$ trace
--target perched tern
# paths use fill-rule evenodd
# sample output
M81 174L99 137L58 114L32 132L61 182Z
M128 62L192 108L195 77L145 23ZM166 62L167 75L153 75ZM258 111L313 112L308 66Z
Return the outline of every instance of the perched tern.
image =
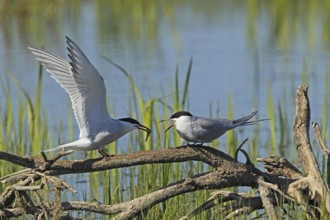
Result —
M80 132L79 139L73 142L61 145L57 147L43 152L58 150L81 150L83 151L98 150L102 156L108 156L103 149L104 146L116 140L127 133L137 129L139 129L147 132L146 141L151 132L149 128L141 124L136 119L130 118L112 119L108 112L106 105L106 90L103 78L91 63L80 48L68 36L66 38L69 61L65 60L44 50L28 46L27 48L35 55L37 60L41 63L60 86L69 94Z
M211 142L226 133L226 132L239 126L250 125L262 121L269 119L264 119L253 121L248 121L258 113L256 111L245 117L238 119L234 120L224 119L213 119L195 116L189 112L185 111L179 111L172 115L169 119L162 120L159 122L170 121L175 121L164 131L167 132L170 128L175 127L180 137L186 141L200 144L207 143Z

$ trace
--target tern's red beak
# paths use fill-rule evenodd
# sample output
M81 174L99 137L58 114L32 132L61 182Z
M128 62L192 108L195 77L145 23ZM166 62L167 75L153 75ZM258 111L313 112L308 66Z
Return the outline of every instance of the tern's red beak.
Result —
M164 132L165 133L170 129L176 125L174 124L170 125Z
M175 124L173 124L169 126L164 132L165 133L171 128L175 126ZM172 119L163 119L165 120L161 120L160 122L169 121Z

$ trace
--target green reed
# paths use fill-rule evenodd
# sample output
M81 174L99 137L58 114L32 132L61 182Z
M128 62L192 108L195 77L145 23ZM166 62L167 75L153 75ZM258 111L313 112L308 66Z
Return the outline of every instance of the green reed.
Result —
M43 75L40 67L37 76L37 89L33 95L29 95L24 89L21 83L10 73L0 79L0 84L4 99L3 104L0 109L0 122L4 126L0 126L0 150L22 155L39 153L42 148L50 148L68 140L63 140L64 124L61 120L57 121L55 129L50 129L41 97ZM178 66L168 89L162 88L164 92L162 97L143 98L141 93L132 76L121 65L108 61L114 65L124 74L131 89L131 95L128 101L129 113L132 117L136 117L141 123L151 128L153 132L149 140L144 142L145 134L138 132L129 133L129 141L127 145L128 152L181 146L181 140L173 129L164 135L164 130L170 123L159 123L160 119L169 118L172 113L181 110L188 110L189 90L189 84L192 72L192 58L185 72L184 81L180 82L180 73ZM147 165L86 174L88 178L87 187L91 190L89 195L82 188L78 188L84 199L89 200L95 199L105 204L112 204L136 198L170 183L195 174L211 170L211 168L199 162ZM152 208L144 217L148 219L176 219L195 208L208 198L210 190L201 190L196 192L178 196ZM271 144L271 152L276 152L276 138L279 137L279 144L284 146L288 144L290 137L290 123L286 113L289 109L280 101L276 109L274 103L272 89L269 89L267 105L270 129L270 140L265 141ZM249 137L250 148L245 147L253 160L259 155L257 151L260 138L260 130L258 126L254 126L253 137ZM233 155L239 143L237 139L239 130L226 133L226 141L227 153ZM68 139L72 140L77 137L74 133L75 120L69 99L67 125ZM328 103L327 98L329 76L325 74L324 96L322 112L322 124L326 128L327 121ZM76 152L69 158L94 158L99 156L97 151L90 152ZM4 166L4 162L0 160L0 171L2 176L21 169L15 166ZM226 118L235 118L233 97L229 94ZM112 154L120 153L123 146L119 146L120 140L105 147ZM211 103L209 115L214 118L219 117L220 108L217 102L215 116L213 116ZM196 219L207 219L212 217L211 213L206 212L197 216ZM74 178L63 176L68 181L74 185ZM217 141L210 146L218 148L219 142ZM72 199L74 195L66 195L64 199ZM88 213L76 214L80 216L92 216ZM17 90L18 96L14 97L12 92ZM115 109L110 109L111 115L115 115ZM279 120L279 126L278 131L275 125ZM0 190L4 190L4 185L0 185ZM298 212L289 214L299 216Z
M0 110L1 121L0 138L0 150L22 156L33 153L40 152L42 144L49 142L47 123L44 116L43 118L43 122L40 121L41 115L40 106L37 101L32 102L32 99L24 89L20 81L15 78L13 74L7 71L5 75L0 78L0 85L3 96L3 105ZM16 166L5 166L6 162L0 161L0 177L21 169ZM17 90L17 95L13 99L13 90ZM41 92L39 89L36 94L40 96ZM1 184L0 189L4 188ZM39 77L39 81L41 82L41 78Z
M330 72L326 71L324 73L324 77L323 92L324 90L323 99L322 111L321 122L321 133L324 140L325 142L327 137L326 133L327 131L328 117L327 117L329 110L329 73Z
M321 122L319 122L320 127L321 131L321 135L325 143L326 143L327 139L327 131L328 117L327 117L329 110L329 75L328 71L326 71L324 72L324 76L323 93L324 91L323 97L323 101L321 117ZM330 174L330 170L329 172L327 169L328 158L323 155L322 156L322 162L321 166L322 170L322 175L324 179L327 179L327 175Z
M226 145L227 149L227 153L232 156L234 156L237 147L238 147L237 143L238 144L237 138L235 135L235 131L233 130L231 130L227 132L226 131L227 141ZM228 107L227 118L231 119L235 118L234 112L234 108L233 99L232 95L229 95L228 102Z
M276 121L275 112L275 108L273 98L272 89L270 86L268 92L267 104L267 108L270 120L269 123L270 127L271 145L271 152L274 154L276 154L277 150L276 135L276 124L275 126Z

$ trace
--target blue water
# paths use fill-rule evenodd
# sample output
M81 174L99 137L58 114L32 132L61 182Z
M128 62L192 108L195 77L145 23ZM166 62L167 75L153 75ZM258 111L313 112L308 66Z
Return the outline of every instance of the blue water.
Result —
M208 115L210 102L215 104L219 101L221 116L226 114L229 94L233 96L235 115L239 117L249 113L256 107L259 111L260 118L267 116L266 105L268 86L273 88L274 97L276 101L287 95L293 95L296 86L300 84L302 68L305 62L308 69L311 100L316 104L313 109L320 110L322 102L316 100L323 90L323 81L329 54L329 50L315 40L315 47L312 47L305 41L309 34L302 26L301 35L291 40L293 44L283 49L276 42L276 36L271 36L272 28L267 21L268 15L261 12L260 18L255 21L255 36L254 40L249 40L246 5L242 3L235 7L230 4L216 5L214 10L220 10L218 14L208 14L206 10L196 15L196 9L187 4L173 9L174 21L169 21L164 14L158 21L156 37L152 40L143 32L137 37L130 37L130 26L123 27L118 24L119 31L113 35L107 31L103 36L98 28L94 5L84 1L81 7L81 20L78 27L71 29L70 22L63 24L63 30L53 36L51 28L41 43L38 39L26 39L16 36L18 27L14 24L11 28L13 38L10 45L0 31L0 44L3 49L0 52L0 66L3 71L10 71L24 83L24 87L30 94L35 91L37 80L36 72L37 63L25 48L26 44L42 47L58 55L65 57L65 35L69 36L80 45L95 66L104 77L108 92L108 98L115 107L118 117L128 115L127 102L130 90L128 82L119 71L100 57L105 56L119 63L131 73L146 99L153 97L162 97L162 93L159 88L168 89L170 80L174 78L175 69L178 64L183 87L184 76L190 57L194 59L191 82L189 90L189 108L192 113L199 115ZM44 75L43 98L50 118L56 119L61 115L66 115L67 108L63 108L63 104L69 101L67 96L59 86L49 77ZM226 12L225 5L232 13ZM38 35L34 33L30 36Z
M55 54L66 57L65 35L71 37L83 50L104 78L111 110L116 113L116 117L125 117L129 114L127 105L131 90L128 81L120 72L100 56L105 56L117 62L130 72L146 99L168 95L170 82L174 77L177 65L180 73L181 90L183 90L183 82L190 58L194 58L189 93L189 111L198 116L208 116L210 111L210 103L212 103L211 111L215 114L217 102L219 104L221 117L227 117L228 97L233 96L234 114L237 118L249 114L256 109L260 118L269 118L267 107L268 93L271 88L276 109L279 104L286 106L286 114L293 127L295 88L301 84L302 72L306 70L310 87L309 94L312 110L312 120L320 122L323 105L323 97L330 93L324 90L324 79L329 77L329 44L323 37L322 25L325 17L321 10L311 25L307 24L303 14L297 16L294 24L289 24L285 33L279 34L282 30L277 30L272 15L267 7L257 7L256 18L250 18L249 9L245 1L233 3L226 1L207 7L196 7L196 1L174 5L169 14L161 7L156 12L156 26L150 31L151 24L147 22L141 27L133 27L130 22L107 19L105 27L98 24L95 5L88 1L81 1L79 21L65 20L69 18L64 15L60 30L55 31L51 25L44 27L45 23L40 19L42 34L37 31L31 32L26 37L21 31L16 17L8 19L8 30L0 29L0 72L8 71L21 81L26 91L32 95L37 89L37 63L24 46L29 45L43 47ZM42 97L49 121L55 133L58 119L62 120L65 129L67 121L69 98L60 86L44 72ZM269 139L269 125L263 122L261 135L263 140ZM75 137L78 137L78 128L75 124ZM113 31L102 31L102 27L115 30ZM259 151L262 157L268 149ZM282 41L283 34L287 37L287 41ZM289 16L283 21L291 21ZM1 73L1 77L5 78L5 74ZM239 136L243 140L247 136ZM14 89L13 97L17 94ZM64 133L63 141L67 138ZM0 97L4 96L0 90Z
M228 1L214 4L210 12L194 0L194 4L185 3L178 5L174 4L170 13L158 8L155 28L144 17L146 24L142 27L133 27L124 17L122 21L107 19L104 26L100 25L95 4L88 2L81 3L79 17L76 21L64 16L60 29L55 33L50 25L43 33L28 32L28 37L22 35L19 24L15 18L10 19L9 33L0 30L0 71L12 72L23 84L24 90L33 95L37 86L37 63L24 46L29 45L43 47L55 54L66 58L65 35L71 37L84 51L105 79L109 104L116 117L125 117L129 114L127 105L131 90L128 81L120 72L100 56L106 56L123 66L132 76L146 99L169 95L169 86L174 77L177 65L180 73L181 90L183 90L183 82L190 58L193 58L192 76L189 91L189 111L196 115L207 116L211 110L214 115L219 102L220 117L226 117L229 96L233 96L234 112L235 118L247 115L256 109L260 118L268 118L267 103L269 89L272 89L275 108L279 104L287 106L287 117L293 122L295 87L301 84L301 75L304 68L308 75L312 108L312 120L320 121L324 95L329 93L323 89L325 76L329 75L327 68L329 53L327 44L322 37L322 13L317 14L316 25L312 26L304 25L304 19L297 16L297 31L288 30L287 41L281 42L281 35L274 30L276 21L269 13L269 8L258 6L256 19L249 18L249 8L244 2L233 4ZM62 120L65 129L70 100L61 87L45 72L42 96L51 126L56 127L58 119ZM264 135L268 138L268 125L263 125ZM112 27L113 32L101 30ZM78 129L75 125L75 136L78 136Z

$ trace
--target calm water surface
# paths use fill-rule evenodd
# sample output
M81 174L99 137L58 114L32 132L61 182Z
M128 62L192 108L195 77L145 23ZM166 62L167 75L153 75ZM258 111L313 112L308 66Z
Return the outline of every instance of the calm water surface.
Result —
M101 57L106 56L126 68L132 75L145 98L157 97L162 98L169 94L170 83L174 78L176 66L178 66L183 90L183 82L190 58L194 58L191 81L189 89L189 111L199 116L208 116L211 110L214 115L218 102L221 116L226 117L230 95L233 100L235 117L241 117L257 109L260 119L269 117L267 107L268 94L271 90L276 111L279 105L284 106L285 113L293 125L295 88L302 83L302 74L306 76L310 88L309 92L312 109L312 120L321 121L321 112L325 105L323 98L330 92L324 88L325 80L329 79L329 31L327 25L329 18L328 7L314 3L288 3L284 5L277 4L273 1L258 3L251 1L211 1L207 4L197 1L145 1L141 4L96 3L91 1L82 1L77 5L65 4L53 11L51 6L32 9L23 16L10 11L2 19L0 33L0 72L10 72L23 83L24 89L32 94L37 90L37 63L24 46L29 45L42 47L62 57L66 57L65 35L71 37L83 50L105 79L109 103L117 118L128 116L128 100L131 90L125 77L115 68ZM55 127L58 120L62 120L65 128L69 109L69 99L65 92L45 73L42 98L51 126ZM269 135L269 123L262 123L262 139L268 140ZM75 138L79 135L75 124ZM248 132L238 138L244 139ZM2 80L6 78L4 73L1 73ZM13 96L17 95L14 88Z

